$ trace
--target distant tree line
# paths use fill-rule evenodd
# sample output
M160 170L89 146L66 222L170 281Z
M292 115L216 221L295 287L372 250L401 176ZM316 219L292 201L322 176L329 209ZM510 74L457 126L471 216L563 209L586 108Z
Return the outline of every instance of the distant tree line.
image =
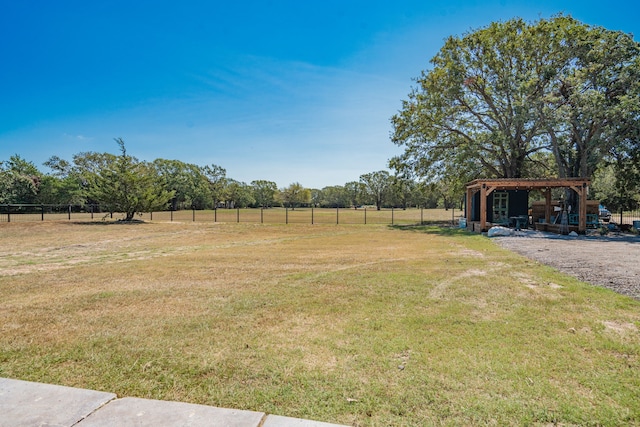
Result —
M336 186L328 186L321 189L304 188L298 181L280 189L272 180L257 180L247 183L227 177L225 168L217 165L200 166L176 160L158 159L151 162L141 161L127 153L124 140L117 138L120 154L89 152L77 153L70 161L54 156L43 163L50 171L44 174L31 162L16 155L0 162L0 204L99 205L104 213L123 213L126 220L132 220L137 213L164 210L260 207L267 208L280 206L293 209L301 207L348 208L356 209L363 206L388 207L451 207L455 201L446 185L423 184L382 171L363 174L359 180Z

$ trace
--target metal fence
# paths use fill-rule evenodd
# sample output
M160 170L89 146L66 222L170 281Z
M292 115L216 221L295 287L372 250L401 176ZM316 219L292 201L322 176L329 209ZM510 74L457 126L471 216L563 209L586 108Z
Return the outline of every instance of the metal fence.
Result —
M640 229L640 210L630 211L625 211L621 210L616 213L612 213L611 217L610 222L617 224L624 227L632 227L636 229Z
M29 222L40 221L79 220L88 221L104 217L104 213L100 213L99 205L45 205L23 204L2 204L0 207L0 222Z
M377 210L376 208L312 208L243 208L206 210L188 210L149 212L136 217L136 219L147 221L205 222L295 224L412 224L436 221L447 221L456 222L462 213L460 210L414 208L406 209L393 208ZM0 205L0 222L72 221L115 221L122 218L123 214L102 212L98 205L11 205Z
M455 209L436 209L414 208L405 209L391 208L378 210L374 207L356 208L244 208L205 210L185 210L149 212L136 217L136 219L147 221L205 222L295 224L411 224L429 222L450 222L456 224L463 212ZM103 212L98 205L40 205L18 204L0 204L0 223L13 222L62 221L115 221L122 218L124 214ZM619 211L612 214L610 222L625 228L640 228L640 210L633 211Z

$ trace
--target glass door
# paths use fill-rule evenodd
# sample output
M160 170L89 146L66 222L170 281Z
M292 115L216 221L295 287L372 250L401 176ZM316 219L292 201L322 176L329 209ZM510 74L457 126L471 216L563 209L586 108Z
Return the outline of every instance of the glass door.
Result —
M503 191L501 192L497 191L493 193L493 223L502 224L509 224L508 211L508 193Z

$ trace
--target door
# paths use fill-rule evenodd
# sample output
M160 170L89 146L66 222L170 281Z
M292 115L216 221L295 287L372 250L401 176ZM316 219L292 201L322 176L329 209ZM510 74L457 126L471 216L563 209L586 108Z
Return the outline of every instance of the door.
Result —
M509 224L508 208L508 204L509 194L503 191L497 191L493 193L493 222L499 224Z

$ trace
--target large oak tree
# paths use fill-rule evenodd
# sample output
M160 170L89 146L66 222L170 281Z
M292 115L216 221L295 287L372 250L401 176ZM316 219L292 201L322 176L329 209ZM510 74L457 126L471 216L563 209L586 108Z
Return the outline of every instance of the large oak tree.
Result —
M622 141L621 133L637 128L640 109L638 79L640 71L639 46L630 35L586 25L564 15L529 24L520 19L496 23L460 37L451 36L431 62L433 68L423 72L399 113L392 118L393 127L392 142L405 148L405 153L391 160L392 168L428 179L450 179L461 176L515 178L541 175L540 160L550 153L555 161L553 175L562 177L575 176L588 178Z

